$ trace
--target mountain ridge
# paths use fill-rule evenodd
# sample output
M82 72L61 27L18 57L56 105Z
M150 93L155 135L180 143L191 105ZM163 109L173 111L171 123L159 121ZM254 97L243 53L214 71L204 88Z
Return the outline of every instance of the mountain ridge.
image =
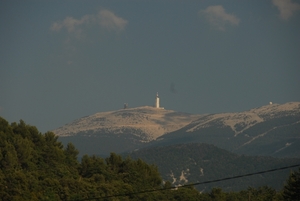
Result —
M269 105L249 110L244 112L234 113L211 114L204 116L184 127L172 133L159 137L156 142L153 141L151 146L165 145L172 144L196 142L201 142L213 144L221 148L237 153L255 155L268 155L284 157L300 157L300 148L296 149L300 144L300 102L292 102L281 105ZM281 152L285 149L285 153Z
M215 117L209 120L210 121L220 118L224 118L224 125L226 125L230 126L232 130L237 133L234 135L238 135L242 131L236 131L235 125L240 123L242 122L246 124L247 122L248 124L247 128L251 127L251 125L264 121L264 116L268 114L269 117L269 115L273 115L272 112L281 113L279 112L295 111L295 109L299 109L300 107L300 103L294 102L290 102L285 104L279 105L281 104L276 104L268 105L248 110L248 111L232 113L228 113L208 114L213 116ZM193 131L194 128L188 130L188 132ZM207 123L208 122L204 122L203 124Z
M63 142L74 142L77 147L92 150L89 154L108 154L111 152L123 152L141 148L147 146L162 146L170 144L197 142L209 143L233 152L254 155L258 154L285 157L300 157L300 150L296 148L300 143L300 102L290 102L283 104L271 104L241 112L231 113L203 114L191 114L147 106L123 109L106 112L101 112L78 119L55 130L53 132L60 137ZM97 149L102 149L98 153Z
M53 132L62 137L73 135L80 132L87 132L92 130L95 133L99 131L105 133L114 133L118 134L122 133L122 129L127 128L136 129L134 130L138 131L133 134L138 136L141 131L148 136L143 140L147 141L145 142L153 140L162 135L176 130L186 125L201 115L196 115L192 114L177 112L172 110L168 110L147 106L143 106L134 108L122 109L114 111L104 112L100 112L89 116L83 117L61 127L55 130Z

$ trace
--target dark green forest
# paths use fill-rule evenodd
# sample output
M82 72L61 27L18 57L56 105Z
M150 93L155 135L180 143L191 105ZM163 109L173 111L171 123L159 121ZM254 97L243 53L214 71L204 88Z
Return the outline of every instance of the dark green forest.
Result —
M233 153L210 144L202 143L188 143L186 144L180 144L150 147L132 151L133 152L123 154L124 157L129 156L133 159L142 159L147 163L156 165L163 179L171 181L175 185L182 185L188 182L194 183L214 180L227 177L231 177L241 175L273 169L300 164L300 158L276 158L268 156L253 156L241 155ZM216 187L222 188L225 192L232 191L238 191L246 189L249 187L257 188L261 186L267 185L278 191L282 189L286 180L287 176L291 170L297 170L297 167L269 173L253 175L250 177L245 177L214 183L210 183L203 185L199 185L195 186L198 191L209 191Z
M282 190L277 191L267 186L263 186L258 188L250 188L237 192L226 192L219 188L214 188L208 192L199 192L192 186L176 188L172 188L171 183L167 181L163 181L156 166L150 165L139 159L135 160L128 157L123 159L120 155L112 153L106 159L96 156L92 156L84 155L79 162L78 157L78 151L73 144L69 143L64 147L55 134L51 132L47 132L43 134L34 126L28 125L22 120L18 123L13 123L9 124L6 120L0 117L0 199L7 201L14 200L105 200L113 201L122 200L190 200L224 201L273 200L300 200L300 169L287 175L287 179L286 184ZM137 193L142 191L148 191L143 193Z

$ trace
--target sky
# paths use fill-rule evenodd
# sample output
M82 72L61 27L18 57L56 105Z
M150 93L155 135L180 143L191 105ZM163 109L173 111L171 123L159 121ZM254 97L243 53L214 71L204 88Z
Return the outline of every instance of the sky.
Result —
M216 0L97 0L26 0L9 0L0 2L0 116L10 122L19 122L20 119L44 132L55 129L76 119L95 113L122 109L125 102L130 107L153 106L158 91L160 99L160 105L166 109L197 114L232 112L239 112L266 105L270 102L282 104L289 102L300 101L300 0L294 0L234 0L230 1Z

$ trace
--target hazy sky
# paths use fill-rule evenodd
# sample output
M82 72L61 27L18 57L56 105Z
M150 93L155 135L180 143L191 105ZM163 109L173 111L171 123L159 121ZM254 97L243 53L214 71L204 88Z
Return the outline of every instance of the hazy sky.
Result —
M230 1L198 0L131 0L81 0L32 0L22 1L9 0L0 2L0 115L10 122L22 120L36 127L43 132L54 129L81 117L99 112L121 109L124 103L128 103L129 107L135 107L154 104L155 94L159 93L162 107L177 111L202 114L207 113L238 112L265 105L271 101L280 104L300 100L300 0L250 0L246 1L234 0Z

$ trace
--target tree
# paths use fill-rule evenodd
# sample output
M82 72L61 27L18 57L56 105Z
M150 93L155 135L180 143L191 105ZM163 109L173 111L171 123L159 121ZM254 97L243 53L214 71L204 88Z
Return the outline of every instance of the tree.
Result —
M294 172L291 172L289 178L287 180L283 190L283 194L284 200L290 201L299 200L300 200L300 167L299 170Z
M66 149L64 151L66 158L66 163L71 166L76 166L77 168L78 164L77 157L79 153L79 152L72 143L68 143Z
M85 155L82 157L80 170L80 174L82 177L89 178L91 177L95 174L105 174L106 165L105 164L103 159L99 157L95 156L91 156Z
M213 200L221 201L226 199L226 195L222 190L221 188L213 188L211 191L210 196L212 199Z

